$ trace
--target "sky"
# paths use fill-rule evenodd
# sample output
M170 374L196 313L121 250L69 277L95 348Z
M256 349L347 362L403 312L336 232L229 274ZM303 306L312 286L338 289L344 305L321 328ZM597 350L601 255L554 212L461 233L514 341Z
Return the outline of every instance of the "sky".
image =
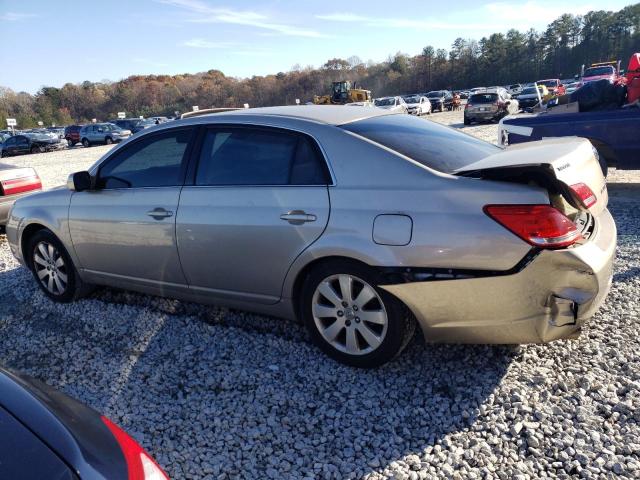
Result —
M68 82L119 80L135 74L164 74L195 73L216 68L228 76L245 77L288 71L295 65L319 67L329 58L347 58L355 54L364 61L382 61L399 51L412 55L418 54L425 45L448 49L457 37L478 39L495 32L507 32L511 27L524 31L533 28L541 30L563 13L582 14L595 9L618 10L634 2L627 0L560 2L556 0L513 0L505 1L457 0L451 3L431 0L328 2L324 0L113 0L102 1L0 0L0 85L19 91L34 93L43 86L59 87Z

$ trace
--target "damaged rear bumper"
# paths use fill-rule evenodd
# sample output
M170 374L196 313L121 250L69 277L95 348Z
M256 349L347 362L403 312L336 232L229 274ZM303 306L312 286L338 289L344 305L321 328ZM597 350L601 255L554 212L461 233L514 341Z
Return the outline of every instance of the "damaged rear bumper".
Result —
M541 343L563 338L576 338L585 322L591 317L603 302L610 288L617 237L615 222L606 208L598 217L591 237L584 244L561 250L543 250L523 268L513 274L446 280L414 281L380 286L404 302L413 313L421 326L425 339L430 342L473 343Z

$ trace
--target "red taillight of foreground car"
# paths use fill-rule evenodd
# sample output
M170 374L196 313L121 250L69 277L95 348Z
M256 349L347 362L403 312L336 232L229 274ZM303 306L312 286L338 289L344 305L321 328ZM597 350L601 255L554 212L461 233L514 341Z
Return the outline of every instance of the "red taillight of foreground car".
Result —
M473 105L469 103L468 102L465 106L465 109L468 109L473 107Z
M151 457L138 443L119 427L102 415L101 419L110 430L117 441L122 451L125 458L128 470L128 480L169 480L168 477Z
M23 193L34 190L40 190L42 186L40 178L36 175L31 176L4 180L0 180L0 187L2 195L13 195Z
M483 208L487 215L531 245L542 248L560 248L570 246L581 238L575 224L558 210L549 205L488 205Z
M586 184L582 183L572 185L570 187L573 191L579 198L585 207L589 208L597 202L597 198L593 192Z

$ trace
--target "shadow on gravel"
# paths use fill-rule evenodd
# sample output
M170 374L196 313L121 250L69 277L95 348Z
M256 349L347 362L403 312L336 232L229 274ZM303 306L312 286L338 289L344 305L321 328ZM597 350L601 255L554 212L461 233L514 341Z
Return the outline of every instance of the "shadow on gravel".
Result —
M90 298L73 304L56 304L43 297L25 268L0 272L0 362L41 379L112 417L146 446L173 478L217 476L265 478L357 478L380 471L412 454L421 456L430 451L446 434L472 429L482 410L492 403L492 394L519 350L506 347L439 345L426 346L417 338L397 361L377 370L357 370L332 362L310 344L302 326L284 320L112 290L100 290Z

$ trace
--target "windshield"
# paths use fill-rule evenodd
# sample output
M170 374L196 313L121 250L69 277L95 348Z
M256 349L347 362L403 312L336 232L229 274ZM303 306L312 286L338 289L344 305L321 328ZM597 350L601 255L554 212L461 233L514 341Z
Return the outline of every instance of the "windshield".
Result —
M529 87L522 90L522 95L536 95L536 91L535 87Z
M449 127L407 115L385 115L366 119L342 125L344 129L378 143L406 156L430 168L445 173L451 173L465 166L475 162L489 155L499 152L500 148Z
M373 103L377 106L393 106L395 103L395 98L391 97L387 98L383 98L377 99Z
M419 103L420 99L420 96L418 95L410 95L402 97L406 103Z
M487 103L495 103L498 99L498 95L496 94L489 93L487 94L476 94L472 95L469 101L469 103L475 104L480 103L480 104Z
M583 76L585 77L605 75L611 75L615 73L613 66L602 66L600 67L591 67L586 69Z
M427 94L427 97L432 98L438 98L444 96L444 95L442 92L438 91L432 91Z

